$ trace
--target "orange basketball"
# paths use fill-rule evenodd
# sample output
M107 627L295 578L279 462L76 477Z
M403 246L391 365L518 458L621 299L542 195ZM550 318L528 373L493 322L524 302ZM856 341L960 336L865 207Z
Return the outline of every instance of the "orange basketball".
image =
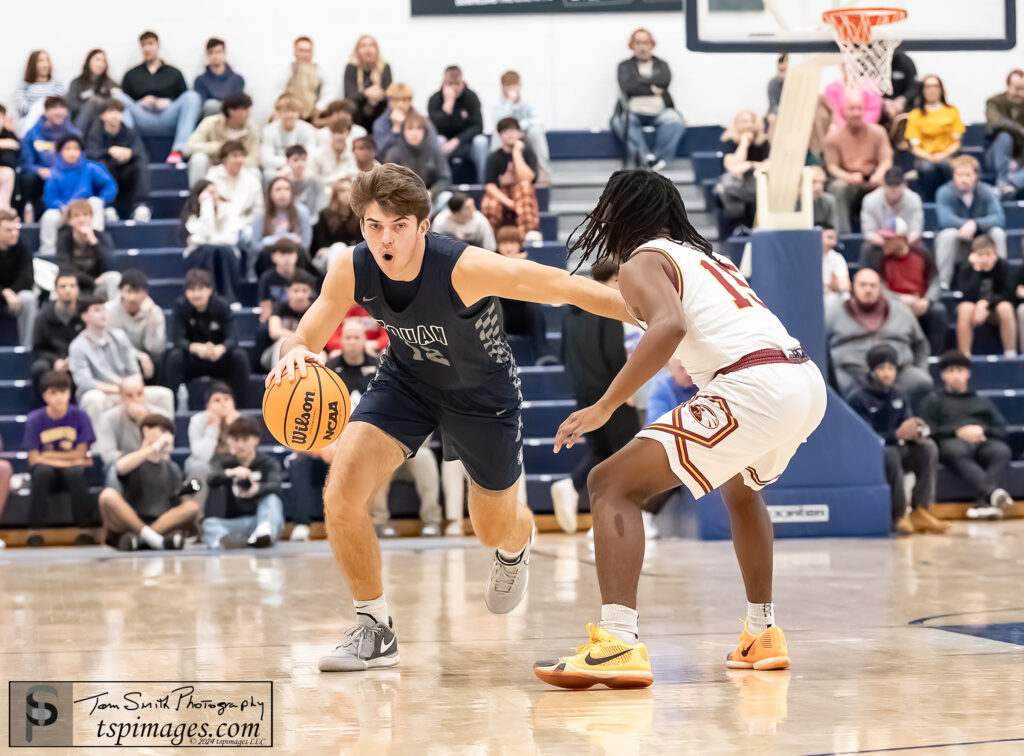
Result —
M337 440L348 421L351 408L349 392L336 373L317 364L307 363L307 375L302 379L297 373L293 382L285 375L280 384L272 384L265 392L262 409L265 422L273 437L283 445L296 451L308 452L321 450Z

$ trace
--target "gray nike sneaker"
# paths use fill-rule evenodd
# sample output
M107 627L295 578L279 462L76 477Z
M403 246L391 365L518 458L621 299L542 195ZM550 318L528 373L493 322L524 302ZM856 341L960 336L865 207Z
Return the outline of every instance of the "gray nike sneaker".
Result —
M508 562L496 551L485 594L485 604L489 611L496 614L508 613L519 604L525 594L529 577L529 557L536 530L534 526L529 539L523 551L514 562Z
M398 664L400 658L395 634L390 626L376 621L372 617L366 622L367 615L359 615L357 623L346 631L346 639L330 653L320 658L318 666L321 672L336 672L363 671L374 668L390 667Z

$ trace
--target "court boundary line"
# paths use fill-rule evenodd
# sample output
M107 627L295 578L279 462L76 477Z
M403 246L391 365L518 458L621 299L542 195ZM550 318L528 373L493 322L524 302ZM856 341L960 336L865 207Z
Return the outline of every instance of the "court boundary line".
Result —
M972 741L955 742L908 746L850 751L828 752L813 754L807 754L803 756L843 756L855 754L883 753L890 752L916 750L931 748L940 748L961 746L980 745L996 743L1024 742L1024 737L1018 738L995 739Z

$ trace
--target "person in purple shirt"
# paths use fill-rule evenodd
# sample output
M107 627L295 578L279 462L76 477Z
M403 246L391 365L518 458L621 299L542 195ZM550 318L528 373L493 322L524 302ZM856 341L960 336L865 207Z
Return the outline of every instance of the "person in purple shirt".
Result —
M30 531L27 541L27 546L42 546L44 542L40 530L45 525L49 501L53 494L63 491L69 492L75 525L80 531L75 540L76 545L95 545L94 536L87 530L93 523L96 506L89 494L88 471L92 464L87 452L95 437L89 417L84 411L70 404L72 381L69 373L52 371L44 376L42 383L45 406L30 413L26 422L23 446L27 450L31 480Z

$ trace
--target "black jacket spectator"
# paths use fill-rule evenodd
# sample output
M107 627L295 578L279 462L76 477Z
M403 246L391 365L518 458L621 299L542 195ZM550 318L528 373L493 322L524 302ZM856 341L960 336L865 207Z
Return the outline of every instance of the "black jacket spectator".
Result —
M122 85L123 92L133 100L137 101L149 95L174 101L188 89L186 82L180 70L164 62L154 73L150 73L147 65L143 63L131 69L125 74Z
M207 517L231 518L255 515L260 500L267 495L274 494L280 496L283 479L283 471L276 459L269 455L258 452L248 468L259 475L259 484L254 488L251 496L243 497L236 495L232 488L232 479L224 474L224 470L240 466L239 460L231 455L215 458L213 470L208 480L210 491L206 504L205 513Z
M446 139L457 138L462 146L471 145L473 138L484 130L480 100L474 91L466 87L456 99L451 114L444 113L443 107L443 96L441 91L435 92L428 101L428 114L439 135Z
M365 393L377 371L379 363L378 358L364 354L362 363L357 365L350 364L344 359L343 355L339 355L329 362L326 366L335 372L341 379L350 394L357 391L361 394Z
M34 281L32 254L25 242L20 237L17 243L8 247L0 247L0 290L9 289L18 292L32 289ZM0 312L6 312L6 301L0 298Z
M998 408L989 398L978 395L975 391L955 392L944 390L936 390L927 397L922 405L921 416L930 426L933 438L939 442L956 437L957 430L967 425L980 425L984 431L987 439L1004 439L1007 433L1005 420Z
M372 104L363 92L367 88L373 84L370 73L356 64L348 63L345 68L343 81L344 97L355 105L357 112L353 117L353 121L370 131L373 123L384 111L387 107L387 98L383 99L376 104ZM381 73L379 87L386 91L393 81L392 72L389 64L385 64Z
M878 384L869 376L866 382L854 389L846 399L850 407L868 423L878 435L884 439L886 445L897 445L895 431L902 423L911 417L910 403L905 392L897 386L885 387Z
M312 232L311 250L316 251L326 248L337 242L353 245L357 244L363 240L361 229L358 216L350 212L348 216L343 218L326 207L320 214Z
M31 377L37 394L41 400L41 381L43 376L52 369L56 360L67 359L70 344L85 327L76 310L66 319L57 311L55 302L47 302L41 309L36 318L33 329Z
M981 300L987 300L992 306L1002 301L1007 301L1012 304L1015 300L1014 285L1014 276L1007 262L999 257L990 271L978 271L968 264L961 266L957 279L956 288L963 293L962 302L977 302Z
M237 341L231 321L231 311L229 305L219 296L213 295L204 311L200 312L183 297L176 301L172 312L169 330L170 340L173 346L187 350L190 343L204 343L223 344L229 351L237 346Z
M499 185L500 177L504 174L512 160L512 153L502 149L497 149L489 154L485 165L484 176L484 183ZM523 159L534 173L534 182L535 184L538 168L538 162L535 154L529 147L524 145L523 152Z
M148 156L141 135L137 130L122 123L118 132L114 134L109 133L101 120L95 119L86 136L86 157L103 165L115 179L118 185L118 193L113 205L120 218L125 219L131 214L140 200L144 200L149 194L149 175ZM114 159L109 153L109 149L114 146L129 148L132 153L131 159L123 162Z
M0 150L0 166L8 167L17 171L21 163L20 148L13 148L5 147ZM10 140L19 141L15 133L1 124L0 125L0 140ZM4 114L0 112L0 119Z

